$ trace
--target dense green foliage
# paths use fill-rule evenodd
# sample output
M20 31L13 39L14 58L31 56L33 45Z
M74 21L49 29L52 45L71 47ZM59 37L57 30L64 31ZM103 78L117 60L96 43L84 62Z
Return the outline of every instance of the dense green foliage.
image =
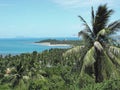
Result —
M21 90L49 90L56 90L57 87L60 90L64 88L63 86L65 86L65 82L62 78L61 75L63 72L62 61L63 59L62 54L67 50L65 49L50 49L52 50L47 50L41 53L38 53L35 51L31 54L28 53L14 56L10 55L4 56L4 58L1 54L0 59L0 86L1 84L0 90L2 90L2 88L6 89L6 90L10 89ZM47 88L46 86L47 84Z
M101 83L92 84L87 86L86 87L81 89L82 90L120 90L120 86L119 88L120 84L120 79L116 79L118 80L108 80Z
M102 83L98 84L95 84L95 82L93 78L86 74L82 77L76 78L76 75L78 74L71 74L71 70L74 64L71 63L75 63L75 58L76 56L74 54L68 57L69 58L64 58L62 54L65 52L66 52L67 49L49 49L51 50L47 50L41 53L38 53L35 51L31 54L28 53L14 56L10 55L4 56L0 56L0 90L95 90L99 89L98 90L102 87L103 89L100 89L102 90L113 90L117 88L119 88L120 81L119 80L114 80L106 81ZM103 88L113 88L111 89L105 89ZM6 72L9 71L10 70L10 72ZM8 69L9 67L9 70Z

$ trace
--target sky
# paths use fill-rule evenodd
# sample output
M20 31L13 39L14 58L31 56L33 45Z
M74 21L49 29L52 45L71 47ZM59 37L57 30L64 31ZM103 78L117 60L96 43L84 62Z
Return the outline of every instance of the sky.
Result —
M77 34L83 27L83 26L79 18L78 19L78 15L80 15L90 24L91 20L90 22L91 15L90 17L91 7L92 6L93 6L95 11L99 5L102 4L108 4L109 9L113 9L115 11L110 20L110 22L120 19L120 0L0 0L0 38L13 38L18 37L16 38L23 37L68 37L77 36Z

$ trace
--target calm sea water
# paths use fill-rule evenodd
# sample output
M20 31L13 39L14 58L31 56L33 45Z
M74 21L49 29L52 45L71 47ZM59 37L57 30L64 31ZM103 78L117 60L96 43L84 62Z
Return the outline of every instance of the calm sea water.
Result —
M26 53L30 53L34 51L43 52L41 51L47 50L53 48L70 48L67 46L48 46L38 45L33 42L44 40L47 39L53 39L62 40L66 39L71 40L75 40L79 38L25 38L21 39L15 38L13 39L0 39L0 54L5 55L10 54L17 55L15 54Z

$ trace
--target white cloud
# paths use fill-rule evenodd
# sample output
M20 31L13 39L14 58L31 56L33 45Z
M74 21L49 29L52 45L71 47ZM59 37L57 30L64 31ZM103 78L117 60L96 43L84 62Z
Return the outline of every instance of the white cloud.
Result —
M80 2L78 1L80 0L54 0L52 1L63 6L69 6L73 5Z
M110 6L119 6L120 4L119 0L52 0L53 2L57 4L66 8L67 7L68 8L72 8L85 7L97 6L101 4L106 4L106 3Z

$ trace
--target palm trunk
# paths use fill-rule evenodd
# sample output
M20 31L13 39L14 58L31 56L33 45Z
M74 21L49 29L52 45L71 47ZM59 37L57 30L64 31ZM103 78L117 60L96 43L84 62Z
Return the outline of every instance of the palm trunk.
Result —
M103 81L103 77L101 69L102 70L101 55L101 52L96 49L96 53L97 51L96 56L96 62L94 64L95 76L95 82L102 82Z

